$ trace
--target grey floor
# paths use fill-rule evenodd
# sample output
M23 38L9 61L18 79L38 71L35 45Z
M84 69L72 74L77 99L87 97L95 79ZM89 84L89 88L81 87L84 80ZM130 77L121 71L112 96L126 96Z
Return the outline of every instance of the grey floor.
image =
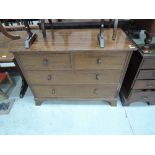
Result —
M79 134L115 134L120 135L147 134L155 134L155 106L149 106L145 103L134 103L127 107L123 107L118 99L118 107L112 107L105 102L101 101L69 101L53 100L44 102L41 106L35 106L34 99L30 89L28 89L24 98L20 99L19 96L19 90L21 83L21 79L18 77L16 77L17 84L11 92L10 99L16 99L13 107L8 115L0 115L0 135L28 134L32 135L33 134Z

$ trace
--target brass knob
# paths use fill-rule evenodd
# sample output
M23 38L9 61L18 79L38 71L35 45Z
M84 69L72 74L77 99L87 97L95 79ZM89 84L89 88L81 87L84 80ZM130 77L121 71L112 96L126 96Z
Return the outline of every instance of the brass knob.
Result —
M96 74L96 80L99 80L100 78L100 74Z
M48 65L48 59L46 57L44 60L43 58L43 63L44 65Z
M47 78L49 80L53 79L52 78L52 75L49 74Z
M101 64L103 60L100 58L97 59L97 64Z
M52 94L55 94L56 93L54 87L52 90Z

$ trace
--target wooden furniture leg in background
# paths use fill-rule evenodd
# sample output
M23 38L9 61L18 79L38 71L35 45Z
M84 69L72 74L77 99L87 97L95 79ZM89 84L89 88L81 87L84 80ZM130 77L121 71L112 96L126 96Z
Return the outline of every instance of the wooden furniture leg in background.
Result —
M155 20L153 19L136 19L135 21L134 19L134 24L138 26L140 28L138 29L145 30L146 37L144 41L145 43L144 47L142 49L146 50L150 49L151 44L152 40L152 39L155 35Z
M152 37L155 36L150 33L146 31L145 30L146 37L144 41L145 43L144 47L146 50L149 49L152 41Z
M18 72L19 72L22 79L22 85L20 91L20 98L23 98L25 94L28 87L28 85L24 77L22 72L15 59L14 58L14 62L17 68Z
M0 23L0 32L1 32L7 37L14 40L19 39L20 39L20 36L19 35L15 35L9 34L3 26L1 22Z

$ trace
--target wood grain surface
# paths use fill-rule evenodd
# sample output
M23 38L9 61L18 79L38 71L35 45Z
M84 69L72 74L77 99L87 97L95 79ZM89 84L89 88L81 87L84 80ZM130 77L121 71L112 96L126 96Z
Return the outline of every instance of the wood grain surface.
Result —
M98 43L97 34L99 33L99 29L68 29L64 30L46 30L47 35L45 39L43 38L42 33L40 30L34 30L32 31L37 33L37 38L33 44L30 49L25 49L23 45L24 41L25 40L27 36L26 32L22 31L18 33L21 37L22 38L16 41L10 42L10 49L11 51L20 52L31 51L29 52L36 51L51 51L55 52L64 51L62 52L74 51L76 52L77 50L88 51L96 50L100 51L109 50L124 50L122 51L129 50L134 50L130 47L131 43L128 39L124 32L120 29L118 29L117 34L116 40L112 40L112 35L113 29L105 29L104 34L105 44L105 48L100 48Z
M47 37L45 40L43 37L41 31L35 31L38 36L33 44L30 49L24 49L23 44L24 40L22 39L10 43L10 50L14 55L30 87L35 98L36 104L40 105L43 100L58 98L65 99L98 99L108 101L110 102L112 106L116 106L116 100L130 57L134 49L131 44L124 32L118 28L116 40L112 40L112 29L104 29L105 43L105 48L100 48L98 44L97 35L99 31L98 29L64 29L62 30L46 30ZM20 37L22 35L19 33Z

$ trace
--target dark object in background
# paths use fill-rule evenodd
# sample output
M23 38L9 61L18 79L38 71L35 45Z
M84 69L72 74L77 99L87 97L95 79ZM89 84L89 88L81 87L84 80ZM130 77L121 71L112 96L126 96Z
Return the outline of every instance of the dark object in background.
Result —
M41 19L40 22L41 26L40 26L42 31L43 37L44 38L46 38L46 32L45 23L45 19ZM53 24L52 19L48 19L50 26L51 29L53 29Z
M9 25L13 26L15 24L20 25L24 25L23 19L0 19L1 24L2 23L4 23L5 26L11 26ZM27 19L28 23L28 24L32 24L32 26L34 21L38 21L38 19Z
M144 48L143 50L144 44L139 44L139 45L135 43L135 46L137 46L138 50L133 53L129 63L128 68L125 75L122 86L120 92L120 97L123 105L126 106L127 106L133 102L142 101L152 105L153 104L155 104L155 48L152 47L151 46L147 52ZM130 38L131 40L132 42L132 38Z
M9 113L12 108L15 101L14 99L10 99L8 100L9 99L0 101L0 115L6 114L10 114Z
M146 37L144 41L145 43L144 48L147 50L151 45L153 35L154 37L155 35L155 20L153 19L147 19L141 20L143 19L139 20L135 20L135 22L137 25L141 25L145 31Z
M27 81L26 81L24 76L19 66L18 65L18 64L15 58L13 60L15 64L18 71L19 72L22 79L22 84L20 90L20 98L23 98L25 94L28 87Z
M9 103L5 103L3 102L1 103L0 104L0 110L8 110L9 106Z
M131 25L129 27L129 32L133 30L133 31L137 29L138 30L145 30L146 37L144 41L145 43L145 44L143 48L144 50L148 50L151 46L152 41L152 37L154 37L155 35L155 20L153 19L136 19L131 21Z
M37 37L36 33L31 32L31 30L29 26L28 20L24 20L24 23L26 31L28 35L28 36L24 43L24 47L27 49L30 48L30 47L34 41Z
M100 49L101 48L104 48L104 37L103 33L104 29L104 21L105 20L101 19L100 27L100 31L97 36L99 44Z

